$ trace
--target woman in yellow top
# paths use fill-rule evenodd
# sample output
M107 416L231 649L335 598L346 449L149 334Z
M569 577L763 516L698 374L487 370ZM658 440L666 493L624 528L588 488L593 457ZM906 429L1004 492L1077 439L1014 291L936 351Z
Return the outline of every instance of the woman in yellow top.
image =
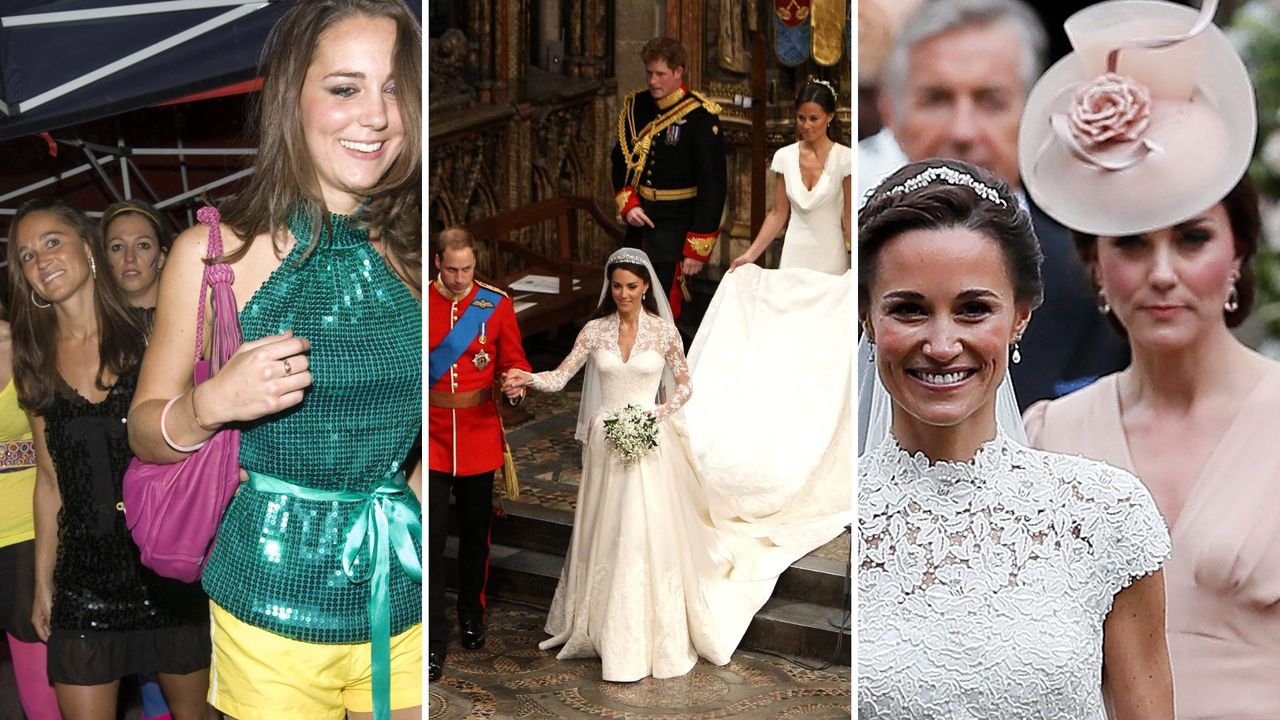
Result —
M36 474L31 430L26 415L19 405L13 380L11 336L6 305L0 300L0 445L0 582L12 591L0 593L0 624L7 636L23 712L31 720L55 719L60 717L54 691L47 677L46 647L40 640L31 621L34 592L34 526L32 501Z

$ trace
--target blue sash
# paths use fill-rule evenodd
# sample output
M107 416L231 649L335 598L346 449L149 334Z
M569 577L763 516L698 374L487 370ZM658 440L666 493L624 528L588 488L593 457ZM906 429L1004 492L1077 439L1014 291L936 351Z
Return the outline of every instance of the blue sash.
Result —
M437 347L431 350L429 357L429 379L428 388L433 387L460 357L479 333L481 325L490 317L503 297L499 292L480 287L475 297L456 324Z

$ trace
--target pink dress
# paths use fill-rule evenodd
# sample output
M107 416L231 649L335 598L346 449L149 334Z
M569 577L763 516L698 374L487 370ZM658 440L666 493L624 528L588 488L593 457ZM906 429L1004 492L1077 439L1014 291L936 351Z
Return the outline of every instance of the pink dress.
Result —
M1167 635L1174 680L1176 715L1179 720L1206 718L1259 719L1280 717L1280 364L1268 369L1237 413L1192 486L1175 524L1171 526L1172 557L1164 566L1167 600ZM1117 380L1113 373L1082 390L1056 400L1038 402L1027 410L1024 420L1032 446L1046 450L1081 455L1136 473L1121 420ZM1154 478L1142 478L1163 514L1172 500L1171 489Z

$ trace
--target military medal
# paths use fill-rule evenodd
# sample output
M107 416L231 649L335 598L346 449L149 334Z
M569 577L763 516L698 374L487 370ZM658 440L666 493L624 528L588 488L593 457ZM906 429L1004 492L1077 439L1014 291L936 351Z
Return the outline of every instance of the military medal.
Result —
M489 355L483 347L473 356L472 362L478 370L482 370L489 364L491 359ZM486 323L482 321L479 335L477 339L481 347L487 343Z

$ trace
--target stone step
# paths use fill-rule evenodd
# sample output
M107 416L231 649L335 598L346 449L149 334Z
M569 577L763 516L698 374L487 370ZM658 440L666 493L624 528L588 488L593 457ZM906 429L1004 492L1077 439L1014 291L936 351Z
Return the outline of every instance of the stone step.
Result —
M834 659L837 664L848 666L852 660L848 629L841 631L839 625L849 619L841 608L842 598L829 605L781 596L775 591L774 595L756 615L741 642L742 648L818 660ZM535 550L512 547L494 543L491 548L488 590L490 596L545 608L549 607L564 559L563 555ZM450 536L446 545L446 578L456 578L457 538ZM798 571L794 565L788 572Z
M562 557L566 554L572 529L573 512L529 503L504 502L505 517L494 522L492 528L492 542L494 546L503 546L514 550L528 550ZM782 599L797 600L833 608L841 608L846 592L846 563L837 559L810 554L798 560L780 576L772 597ZM456 527L451 513L450 534L456 536ZM847 536L842 535L836 541L848 542Z

